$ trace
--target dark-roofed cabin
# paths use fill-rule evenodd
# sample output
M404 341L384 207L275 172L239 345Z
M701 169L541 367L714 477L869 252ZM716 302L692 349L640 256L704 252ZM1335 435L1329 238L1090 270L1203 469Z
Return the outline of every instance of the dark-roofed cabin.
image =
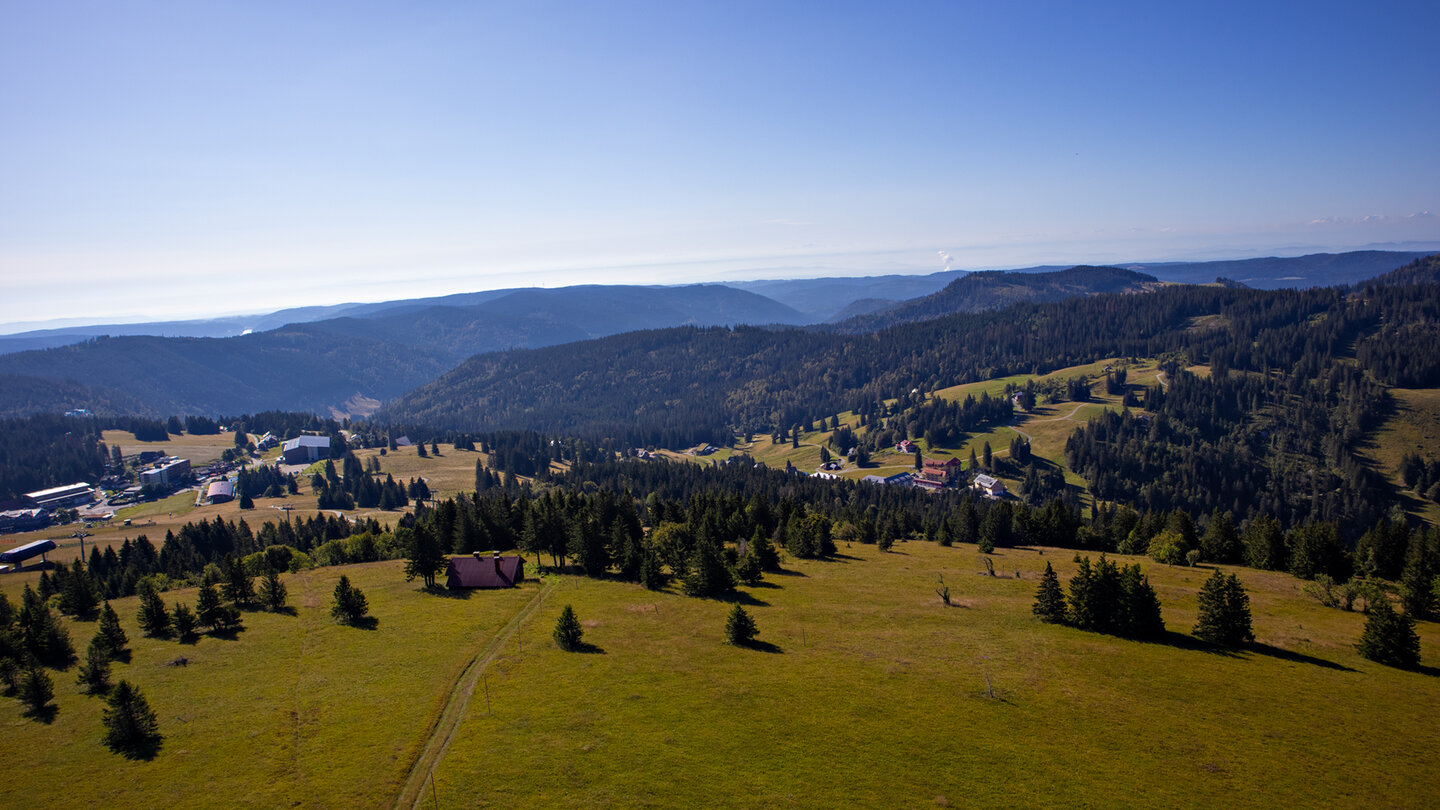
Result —
M497 552L488 556L476 552L472 556L452 557L448 565L446 586L450 589L465 588L505 588L512 587L524 579L523 569L524 561L520 556L502 556Z

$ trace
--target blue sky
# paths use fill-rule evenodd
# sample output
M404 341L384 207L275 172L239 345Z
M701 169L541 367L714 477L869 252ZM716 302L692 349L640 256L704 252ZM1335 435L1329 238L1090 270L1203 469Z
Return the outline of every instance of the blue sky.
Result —
M1440 238L1440 50L1440 3L660 3L74 2L0 2L0 321L166 319L513 286L684 281L1026 266L1031 264L1284 255Z

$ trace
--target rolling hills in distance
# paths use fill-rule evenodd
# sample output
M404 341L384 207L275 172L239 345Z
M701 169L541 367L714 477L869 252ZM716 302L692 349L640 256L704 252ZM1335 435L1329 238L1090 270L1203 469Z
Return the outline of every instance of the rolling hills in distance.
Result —
M734 325L789 326L840 322L811 328L855 334L955 313L987 311L1014 303L1056 301L1072 296L1151 289L1166 281L1214 280L1219 274L1253 287L1305 286L1308 281L1357 281L1400 266L1421 253L1366 251L1280 259L1149 265L1144 273L1122 268L1093 269L1085 273L1046 267L1014 272L944 272L927 275L805 279L671 287L590 285L552 289L499 290L402 301L289 309L266 315L208 321L72 328L0 337L0 349L75 339L83 342L0 355L0 375L10 382L0 394L0 414L12 415L77 408L148 415L233 413L274 408L308 410L336 416L367 416L378 406L432 381L472 356L513 349L535 349L643 330ZM144 330L201 333L177 336L135 334ZM277 323L286 323L239 336L233 332ZM106 337L87 336L86 331L108 330Z
M232 337L294 325L341 318L361 319L425 307L469 307L521 293L558 292L565 289L596 290L594 284L568 288L512 288L391 301L288 308L272 312L190 320L60 326L0 335L0 355L67 345L103 336L142 335L177 337ZM857 277L826 277L719 282L715 284L758 294L797 310L770 321L742 320L735 323L776 322L796 325L840 321L935 293L972 271L948 270L924 275L893 274ZM1259 289L1319 286L1359 282L1424 256L1427 252L1366 250L1334 254L1319 253L1287 258L1258 258L1207 262L1119 263L1119 267L1149 274L1165 282L1208 283L1220 275ZM1065 265L1009 269L1015 273L1046 273L1069 268Z

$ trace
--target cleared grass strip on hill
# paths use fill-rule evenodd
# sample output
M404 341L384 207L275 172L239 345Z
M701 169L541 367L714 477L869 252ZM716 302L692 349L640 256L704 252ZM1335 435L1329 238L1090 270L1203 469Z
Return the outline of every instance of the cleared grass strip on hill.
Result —
M395 806L399 808L415 808L422 804L426 785L434 769L443 757L461 721L465 715L476 685L488 665L500 652L522 623L537 609L554 585L554 580L545 580L541 588L491 639L461 673L450 693L447 702L431 727L417 757L410 767Z

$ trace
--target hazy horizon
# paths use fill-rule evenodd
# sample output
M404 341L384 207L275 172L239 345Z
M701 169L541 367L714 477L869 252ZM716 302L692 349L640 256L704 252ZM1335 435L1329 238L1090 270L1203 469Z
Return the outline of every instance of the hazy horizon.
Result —
M214 320L268 315L286 309L375 303L418 298L428 298L512 288L560 288L593 284L624 286L670 286L700 284L724 284L766 281L896 275L922 276L945 271L946 268L917 270L880 268L873 271L843 272L833 267L819 269L802 267L760 269L741 277L699 279L677 282L627 281L593 281L582 279L562 284L551 284L532 279L536 283L520 285L499 285L477 288L445 288L432 292L394 297L319 299L266 308L192 313L168 313L162 316L137 314L108 317L74 318L0 323L0 336L53 329L81 328L85 326ZM1289 258L1320 253L1341 253L1359 251L1380 251L1411 252L1431 250L1440 252L1440 241L1379 245L1368 245L1334 249L1299 247L1267 253L1252 252L1248 255L1219 255L1209 258L1184 257L1046 262L1023 264L947 268L965 273L991 270L1021 270L1036 267L1056 266L1061 267L1083 264L1150 265L1193 262L1230 261L1258 258ZM786 270L795 270L793 274L782 274Z
M1228 259L1440 242L1440 151L1433 147L1440 57L1427 39L1440 21L1435 4L1221 4L1202 7L838 3L817 8L763 4L444 4L402 8L331 3L222 6L144 2L120 5L65 2L0 5L0 92L8 103L0 156L0 331L26 331L60 319L90 323L195 319L313 305L403 299L498 288L587 283L654 284L1078 264Z

